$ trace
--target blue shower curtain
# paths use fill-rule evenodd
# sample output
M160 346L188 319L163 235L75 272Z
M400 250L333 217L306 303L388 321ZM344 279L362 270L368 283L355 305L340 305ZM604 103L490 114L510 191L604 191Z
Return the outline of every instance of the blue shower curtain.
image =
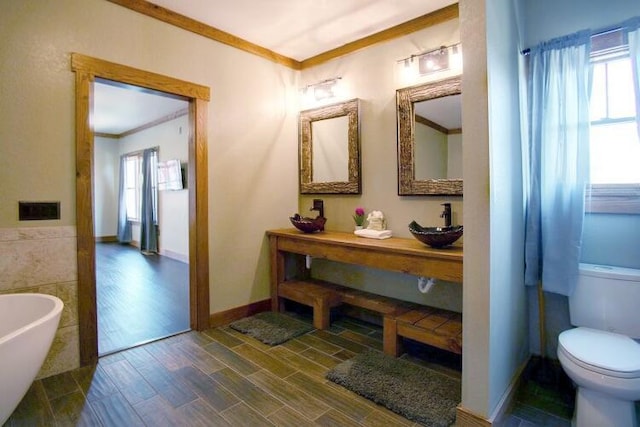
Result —
M126 195L126 182L125 178L126 168L126 155L122 155L120 158L119 185L118 200L118 213L117 236L118 241L122 243L130 243L132 240L132 226L127 216Z
M581 247L585 188L589 180L589 99L591 78L590 67L590 33L585 31L543 43L530 50L527 90L527 111L528 133L523 135L523 156L525 175L526 216L525 243L525 284L535 285L542 280L544 290L564 295L570 295L576 285Z
M140 251L148 253L154 253L158 251L157 207L157 148L143 150L142 171L141 217Z

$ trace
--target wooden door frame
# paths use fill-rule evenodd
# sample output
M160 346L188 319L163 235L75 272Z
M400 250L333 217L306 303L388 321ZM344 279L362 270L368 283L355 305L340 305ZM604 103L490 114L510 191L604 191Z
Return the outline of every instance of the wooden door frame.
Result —
M90 124L93 102L93 83L96 77L189 98L189 116L190 130L188 146L189 230L189 281L190 327L198 331L209 327L209 267L208 244L208 197L207 114L210 91L208 87L141 70L72 52L71 57L71 67L76 76L75 93L76 147L76 214L78 281L77 285L80 361L81 366L97 363L98 354L95 249L95 240L93 218L93 193L94 133Z

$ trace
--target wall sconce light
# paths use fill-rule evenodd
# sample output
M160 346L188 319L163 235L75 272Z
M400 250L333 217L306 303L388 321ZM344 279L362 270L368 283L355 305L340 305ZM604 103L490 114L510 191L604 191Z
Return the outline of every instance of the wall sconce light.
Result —
M443 46L439 49L428 52L418 57L418 66L419 74L423 75L443 70L449 69L449 53L446 47Z
M311 96L317 101L321 101L336 97L336 87L341 77L334 77L336 78L327 79L314 84L308 85L302 88L302 92L305 98L310 98Z
M448 70L452 68L460 68L462 63L461 50L461 45L458 43L450 46L442 46L439 48L416 54L398 61L399 64L402 63L404 74L409 74L422 76L441 71ZM414 62L418 62L416 68Z

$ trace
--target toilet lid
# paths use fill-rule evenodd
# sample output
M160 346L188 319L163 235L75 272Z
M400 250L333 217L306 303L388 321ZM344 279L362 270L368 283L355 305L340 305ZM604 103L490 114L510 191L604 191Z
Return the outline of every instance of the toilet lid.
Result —
M561 333L559 337L559 345L564 348L566 354L570 355L575 361L587 368L592 367L597 371L613 376L624 377L640 377L640 344L629 337L619 334L582 327L578 327Z

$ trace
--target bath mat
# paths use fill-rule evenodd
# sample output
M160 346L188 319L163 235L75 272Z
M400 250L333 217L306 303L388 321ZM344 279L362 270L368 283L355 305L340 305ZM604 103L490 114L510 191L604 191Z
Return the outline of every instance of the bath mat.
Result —
M455 422L456 408L461 399L461 386L460 381L405 360L391 357L380 352L369 350L341 363L326 374L328 379L411 420L427 426L450 426Z
M268 345L275 345L280 344L305 333L314 330L313 326L302 322L284 314L273 312L263 312L253 316L241 319L228 325L233 329L250 336Z

